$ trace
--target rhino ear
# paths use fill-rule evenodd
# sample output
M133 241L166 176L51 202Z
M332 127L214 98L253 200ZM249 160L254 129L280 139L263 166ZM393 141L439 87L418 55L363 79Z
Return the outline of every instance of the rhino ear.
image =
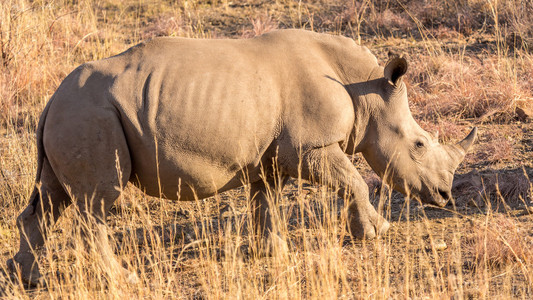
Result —
M396 55L392 55L386 65L384 69L384 76L389 82L395 86L398 86L401 82L402 77L407 71L408 66L407 61L405 58Z

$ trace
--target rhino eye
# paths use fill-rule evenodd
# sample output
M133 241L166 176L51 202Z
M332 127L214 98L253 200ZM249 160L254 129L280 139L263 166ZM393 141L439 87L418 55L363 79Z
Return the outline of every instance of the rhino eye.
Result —
M418 149L422 148L426 145L421 141L416 141L415 143L415 147Z

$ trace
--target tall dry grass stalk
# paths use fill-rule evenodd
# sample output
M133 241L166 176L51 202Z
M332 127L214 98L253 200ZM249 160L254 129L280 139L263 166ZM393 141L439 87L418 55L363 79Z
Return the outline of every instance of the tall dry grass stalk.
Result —
M303 193L301 184L286 197L275 183L270 190L270 201L278 210L273 211L273 226L278 233L270 256L260 256L253 243L249 202L246 190L185 204L187 219L172 216L178 209L176 205L163 199L147 197L137 189L127 186L116 204L108 228L115 254L125 267L138 275L139 283L129 283L118 268L111 268L95 236L84 237L82 232L85 222L74 208L67 209L49 238L40 263L46 275L47 288L27 289L17 280L0 273L4 297L24 298L33 294L61 298L109 298L138 297L159 299L168 297L185 298L197 297L208 298L357 298L486 297L497 295L503 297L526 297L531 291L531 238L524 235L519 221L512 214L502 215L488 210L486 217L467 219L455 214L446 222L436 226L434 220L409 202L399 206L394 204L390 190L384 189L374 199L394 223L390 234L372 241L353 241L346 230L345 200L338 198L335 189L318 189L311 195ZM5 257L14 254L16 236L2 237L9 252ZM225 215L218 214L223 202L232 208L232 213ZM443 239L449 246L444 251L436 245Z
M274 212L274 225L279 234L270 257L257 256L252 242L248 188L189 203L176 203L149 197L127 185L108 219L108 232L113 242L113 250L121 263L139 276L139 283L133 285L108 265L91 236L85 243L79 228L84 222L74 208L68 209L51 232L40 263L47 282L47 287L28 288L7 273L4 262L18 249L15 218L25 206L32 188L36 162L34 129L42 107L65 76L80 63L116 54L143 39L163 35L194 37L216 37L253 35L276 28L299 27L348 35L377 49L394 47L406 40L419 49L413 52L409 78L411 97L416 116L430 122L469 118L509 120L515 105L521 101L530 101L533 88L530 47L529 2L515 1L440 1L412 1L402 6L396 1L355 1L348 6L342 1L280 1L254 11L246 1L183 1L179 3L111 0L50 1L5 0L0 3L0 247L0 295L9 298L56 298L75 299L122 298L242 298L246 299L353 298L449 298L530 297L532 292L531 234L519 226L524 218L510 212L500 215L488 208L485 215L466 216L456 213L425 214L416 203L399 202L397 195L383 188L374 201L383 205L383 212L393 224L390 234L372 241L353 241L347 233L343 199L339 199L335 191L307 186L297 179L283 196L277 186L271 187L271 202L280 209ZM439 39L445 36L464 40L484 30L498 42L496 55L488 48L472 55L473 49L449 47ZM494 29L483 28L477 23L485 17ZM447 249L438 248L439 241L446 241ZM450 127L448 139L456 129ZM514 35L512 47L509 40Z

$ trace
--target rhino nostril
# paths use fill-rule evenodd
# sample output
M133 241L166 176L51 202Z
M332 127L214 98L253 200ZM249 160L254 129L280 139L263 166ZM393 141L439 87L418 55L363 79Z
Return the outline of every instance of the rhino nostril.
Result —
M445 200L449 200L451 197L451 193L447 191L440 189L438 189L438 192L441 197Z

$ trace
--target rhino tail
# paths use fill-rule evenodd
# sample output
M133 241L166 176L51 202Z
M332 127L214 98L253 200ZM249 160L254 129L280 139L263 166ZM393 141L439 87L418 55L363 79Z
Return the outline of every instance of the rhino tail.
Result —
M44 160L46 155L44 150L43 137L44 127L48 113L50 107L52 102L55 97L53 96L48 102L45 107L41 115L36 131L37 160L37 168L36 172L35 179L34 189L30 198L30 205L35 208L37 207L37 203L40 199L40 194L38 186L41 180L41 175L43 167Z

